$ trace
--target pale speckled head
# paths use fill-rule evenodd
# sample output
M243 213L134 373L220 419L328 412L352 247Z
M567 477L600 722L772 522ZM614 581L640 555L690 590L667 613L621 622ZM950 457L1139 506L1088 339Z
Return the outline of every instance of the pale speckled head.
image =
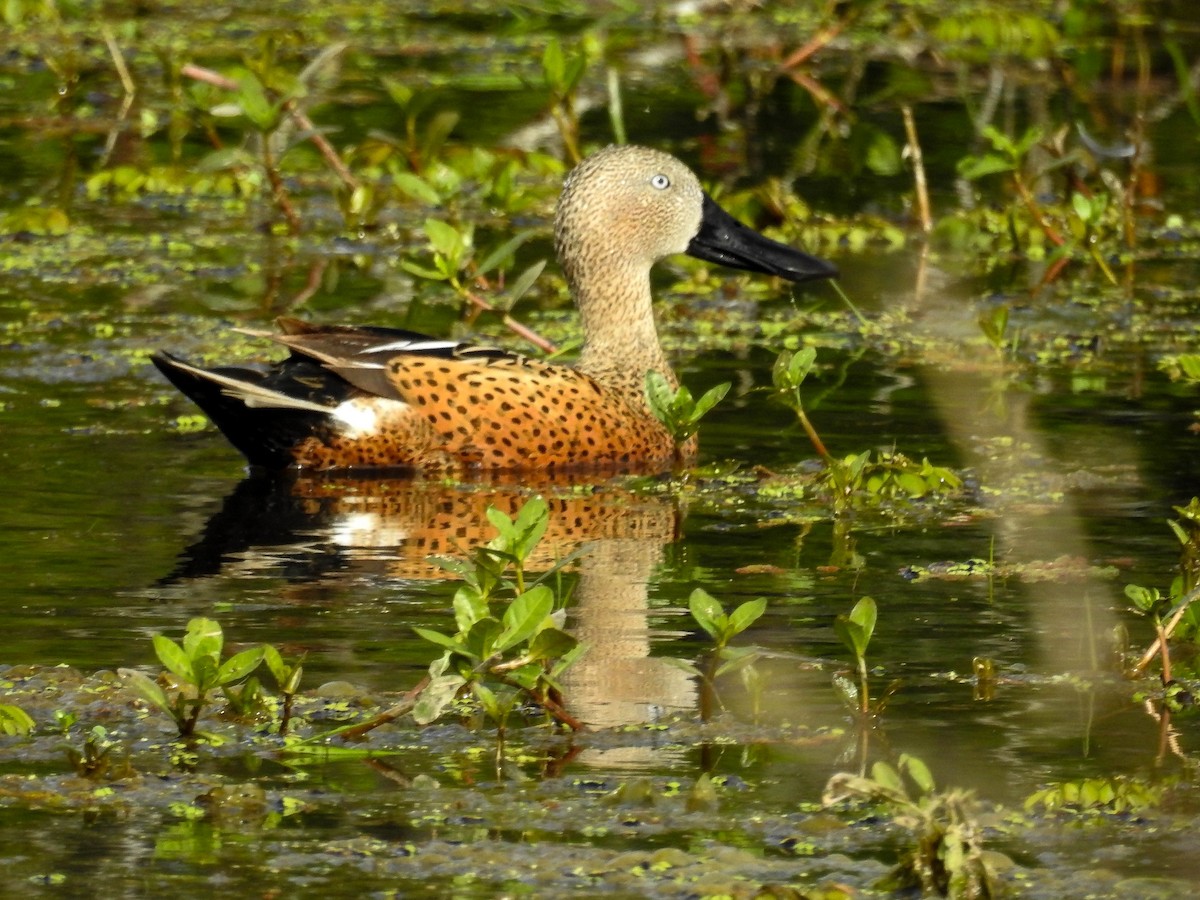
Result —
M699 232L704 195L698 179L682 162L663 152L639 146L610 146L587 158L566 177L555 221L556 247L569 278L585 256L600 253L607 257L601 264L611 268L617 261L647 268L662 257L685 252L690 241Z
M732 267L771 274L797 281L836 276L837 270L831 264L759 235L727 214L702 189L696 176L679 160L663 152L639 146L610 146L585 159L566 179L555 221L556 248L568 278L575 286L594 265L609 273L628 266L644 270L665 256L683 253Z

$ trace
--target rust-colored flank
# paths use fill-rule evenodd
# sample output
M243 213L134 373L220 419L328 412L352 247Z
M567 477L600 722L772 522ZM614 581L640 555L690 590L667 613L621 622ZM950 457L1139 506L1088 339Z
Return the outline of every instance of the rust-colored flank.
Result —
M290 357L266 370L233 367L199 368L161 351L152 360L168 379L199 405L252 465L270 468L356 469L561 471L575 469L650 471L669 469L675 459L673 440L646 405L643 385L650 369L677 383L658 339L652 308L650 269L661 258L681 252L733 267L800 281L836 276L833 265L763 237L730 217L703 192L694 173L672 156L640 146L609 147L587 158L566 178L555 221L555 250L583 319L584 345L575 366L552 364L512 353L388 328L314 325L295 319L280 319L281 333L264 335L290 348ZM682 449L685 459L695 453L694 440Z

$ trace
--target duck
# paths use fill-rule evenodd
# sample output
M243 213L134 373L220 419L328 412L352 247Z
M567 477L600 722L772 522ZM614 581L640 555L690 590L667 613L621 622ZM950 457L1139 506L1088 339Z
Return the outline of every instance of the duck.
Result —
M150 360L173 385L196 404L256 470L398 470L434 474L493 472L562 474L580 470L661 473L696 457L695 435L680 447L653 413L645 396L647 373L658 372L674 390L679 384L658 336L651 295L651 267L676 253L797 283L837 277L834 264L768 238L729 215L704 189L694 172L671 154L638 145L613 145L587 156L565 178L554 219L554 249L582 321L583 343L574 365L550 362L505 350L387 327L315 324L294 318L279 319L277 332L252 332L288 348L288 357L268 367L223 366L203 368L162 350Z

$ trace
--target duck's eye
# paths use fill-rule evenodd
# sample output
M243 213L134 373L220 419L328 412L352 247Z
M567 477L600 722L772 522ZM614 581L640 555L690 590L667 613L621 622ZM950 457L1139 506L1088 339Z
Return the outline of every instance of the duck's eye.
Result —
M670 185L670 180L665 174L656 174L650 178L650 184L657 189L662 190L668 188Z

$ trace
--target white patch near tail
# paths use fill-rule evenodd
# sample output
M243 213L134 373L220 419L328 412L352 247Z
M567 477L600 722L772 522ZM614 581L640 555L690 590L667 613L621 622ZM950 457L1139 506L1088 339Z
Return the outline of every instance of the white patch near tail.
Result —
M356 438L374 433L379 425L378 403L376 398L358 397L341 403L336 407L327 411L335 418L344 425L343 432L347 438Z

